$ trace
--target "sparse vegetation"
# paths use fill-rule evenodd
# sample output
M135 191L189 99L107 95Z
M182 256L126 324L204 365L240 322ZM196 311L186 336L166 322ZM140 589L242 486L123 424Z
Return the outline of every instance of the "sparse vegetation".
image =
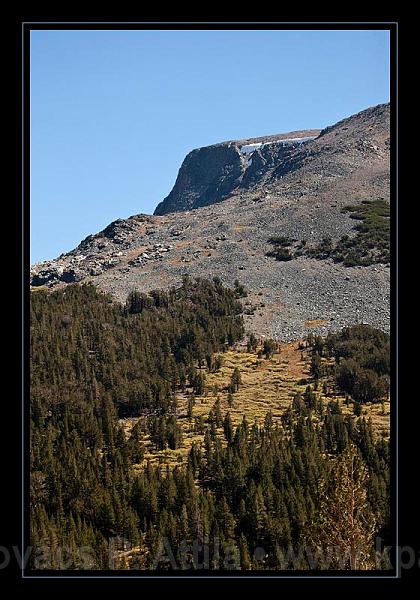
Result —
M248 294L244 285L240 283L238 279L237 278L234 282L234 291L237 298L242 298L247 297Z
M390 263L390 203L382 199L372 201L363 201L360 205L348 206L343 209L343 213L350 213L349 217L360 222L354 228L357 233L353 236L342 236L336 244L329 238L324 238L317 246L310 248L306 246L305 253L309 257L320 259L332 258L336 262L341 262L346 266L366 266L377 263Z
M272 339L265 339L263 343L263 352L266 358L268 359L272 357L277 350L278 348L278 344Z
M285 261L292 260L293 256L289 248L295 240L282 236L277 237L272 237L268 239L268 242L273 245L273 249L267 252L266 255L267 256L276 258L276 260L281 261Z
M372 201L363 201L358 205L347 206L342 209L342 213L350 213L349 217L360 222L354 227L356 235L351 236L347 235L343 236L336 242L330 237L324 237L318 244L310 246L306 240L301 240L299 244L293 245L296 240L285 237L272 237L267 241L275 247L265 254L280 261L287 261L300 256L305 256L319 260L332 259L336 262L342 263L346 266L366 266L378 263L388 264L390 260L390 208L389 203L383 199L377 199ZM294 245L294 250L290 249Z
M276 246L285 247L289 247L295 240L292 239L284 236L276 236L268 238L268 242Z

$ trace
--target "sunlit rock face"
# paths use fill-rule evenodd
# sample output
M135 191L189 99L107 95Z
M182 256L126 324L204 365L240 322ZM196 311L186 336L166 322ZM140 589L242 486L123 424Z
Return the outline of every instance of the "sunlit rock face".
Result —
M235 190L247 187L263 177L267 170L280 160L282 152L295 149L317 137L319 130L311 130L289 134L281 134L248 140L230 141L193 150L184 159L174 186L171 192L157 207L154 214L158 215L189 210L217 203L223 200Z

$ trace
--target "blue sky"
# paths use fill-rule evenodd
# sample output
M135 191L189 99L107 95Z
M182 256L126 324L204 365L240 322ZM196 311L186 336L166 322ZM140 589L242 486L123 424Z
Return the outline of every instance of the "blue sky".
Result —
M152 213L155 207L170 191L183 158L191 149L225 140L245 138L306 128L322 128L369 106L389 100L389 32L385 31L106 31L31 31L31 262L50 259L72 249L85 237L102 229L113 220L139 213Z

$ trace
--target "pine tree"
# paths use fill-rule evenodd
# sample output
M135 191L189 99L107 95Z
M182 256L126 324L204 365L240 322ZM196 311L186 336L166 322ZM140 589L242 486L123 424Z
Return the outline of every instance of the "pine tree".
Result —
M224 434L227 441L229 443L232 441L233 437L233 427L231 417L229 411L225 416L223 423Z
M241 570L251 570L251 560L249 552L248 547L247 541L243 533L239 537L239 547L241 566Z
M276 342L274 340L270 339L265 339L263 343L263 352L266 358L267 359L271 359L274 354L277 350L278 347Z
M214 357L214 371L217 372L221 369L224 363L224 360L222 355L218 354Z
M193 416L193 408L195 404L195 399L194 395L190 395L188 398L187 415L189 420L191 421Z
M200 371L197 371L194 378L193 382L193 386L194 394L198 395L200 396L204 394L205 386L205 382L206 378L204 373Z
M217 428L221 427L223 423L223 419L222 415L220 402L220 398L217 398L213 408L214 421Z
M322 375L322 363L320 355L316 352L314 352L314 353L311 360L310 372L312 377L316 380L318 380Z
M356 570L370 569L375 567L373 537L376 527L375 517L368 502L366 489L367 471L355 447L350 445L347 452L340 456L334 466L329 483L324 485L320 500L320 508L317 522L310 536L310 540L314 549L319 549L325 553L332 548L338 549L340 555L334 559L333 568L342 568Z
M362 406L359 402L355 401L353 403L353 412L358 418L362 413Z
M230 390L228 390L232 393L234 393L238 391L240 386L242 382L241 374L239 368L235 367L231 377Z
M251 332L248 338L247 346L247 350L250 354L250 352L255 352L256 349L258 345L258 341L255 335Z
M193 444L186 459L169 467L161 450L182 445L182 417L175 406L179 391L197 383L204 395L206 391L202 377L204 360L212 371L227 344L240 339L244 331L235 294L218 283L185 279L182 287L133 296L125 308L90 286L71 286L46 294L39 292L31 298L31 469L31 546L51 551L51 567L109 569L108 539L125 540L136 548L135 555L127 555L116 568L153 568L158 540L166 537L176 549L184 538L189 544L195 537L220 536L222 568L271 569L281 565L281 550L309 540L313 548L338 543L350 549L344 566L364 569L373 567L374 532L386 539L389 531L390 449L387 439L376 440L371 422L342 413L339 402L332 401L325 407L315 392L318 381L293 398L291 405L275 423L270 413L249 425L245 417L234 430L229 412L222 418L218 386L214 386L215 401L206 424L204 414L194 417L194 432L204 436L204 441ZM326 338L312 338L313 355L334 359L336 364L330 372L327 360L324 374L338 385L352 385L357 394L345 390L349 402L384 387L389 374L388 339L384 333L358 326ZM137 467L144 459L144 439L150 439L152 452L158 450L159 459ZM95 550L86 564L76 550L82 545ZM135 424L127 436L119 419L134 416ZM261 561L250 557L250 549L260 544L265 550ZM231 548L232 561L223 565L223 552ZM187 412L192 420L193 393L187 400ZM301 569L311 567L304 557L298 564ZM228 404L233 401L233 389L229 389ZM338 556L331 568L341 568ZM60 547L69 549L60 557ZM226 442L219 434L222 425Z
M227 401L229 408L232 408L234 399L233 394L232 395L231 391L228 391L227 397Z

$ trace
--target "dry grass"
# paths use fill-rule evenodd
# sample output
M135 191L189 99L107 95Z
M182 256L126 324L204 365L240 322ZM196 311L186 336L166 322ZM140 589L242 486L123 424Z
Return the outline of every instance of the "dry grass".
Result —
M373 430L376 435L386 438L389 438L390 432L390 401L386 400L383 404L379 403L367 403L363 405L361 416L366 418L367 420L371 419ZM351 402L348 407L343 397L340 401L341 409L343 414L353 414L353 406Z
M314 320L309 320L305 321L305 327L308 328L314 328L327 324L328 321L324 319L312 319Z
M198 398L194 410L194 416L207 416L216 401L219 397L223 414L229 411L234 424L240 422L244 415L250 422L263 420L267 412L271 410L274 419L279 418L288 406L293 395L304 386L298 384L296 379L307 376L307 370L304 361L300 361L300 352L295 348L291 348L284 345L279 354L274 355L271 359L258 359L256 354L243 351L229 351L223 354L224 364L218 373L208 373L206 379L207 395ZM238 367L241 373L242 383L238 392L234 394L233 406L229 408L227 398L228 392L227 388L234 368ZM292 361L293 373L289 372L289 366ZM182 411L183 403L181 398L180 405Z
M219 398L222 414L230 413L234 425L239 424L245 415L251 425L256 419L259 424L263 422L267 412L272 411L273 420L279 419L283 413L287 409L294 394L305 389L305 385L298 382L308 376L308 359L302 355L297 343L280 345L280 352L269 359L258 358L256 353L249 353L240 349L223 352L223 365L217 373L206 373L206 390L204 395L196 397L192 420L188 420L187 411L188 397L180 392L177 396L178 408L178 419L183 431L183 439L182 446L176 450L156 451L148 438L144 438L146 449L144 465L148 459L153 463L162 463L174 466L185 460L193 443L203 442L204 436L194 430L194 418L201 416L206 420L217 399ZM227 387L235 367L240 368L242 384L238 392L233 395L233 405L229 408ZM138 418L121 419L126 435L130 435L131 430ZM221 428L218 433L223 436Z
M310 358L306 350L299 349L299 342L280 344L279 352L269 359L258 359L257 353L249 353L244 349L239 348L222 353L223 365L217 373L206 372L206 390L204 396L197 396L191 421L187 415L188 394L177 393L178 412L177 416L183 432L182 445L176 450L156 450L147 436L144 440L146 451L143 463L134 468L142 469L148 461L154 464L164 464L172 467L185 461L193 443L202 443L205 436L195 431L195 418L202 416L206 421L215 403L219 398L222 415L230 412L233 424L238 424L245 417L251 425L256 420L259 424L263 423L267 412L271 411L274 421L280 419L285 410L289 407L294 394L304 391L309 380L309 368ZM383 404L365 404L361 415L371 419L375 434L389 437L390 406L388 401ZM235 366L241 371L242 384L238 392L233 395L233 404L229 408L228 399L228 385ZM128 437L139 417L120 420ZM334 396L340 403L343 414L353 414L353 406L351 402L347 407L344 397ZM322 394L322 380L317 393L327 403L331 398ZM222 429L218 429L218 435L224 440Z
M128 252L125 258L125 262L128 262L129 260L133 260L137 259L140 255L142 253L146 251L147 247L148 246L144 245L136 248Z

